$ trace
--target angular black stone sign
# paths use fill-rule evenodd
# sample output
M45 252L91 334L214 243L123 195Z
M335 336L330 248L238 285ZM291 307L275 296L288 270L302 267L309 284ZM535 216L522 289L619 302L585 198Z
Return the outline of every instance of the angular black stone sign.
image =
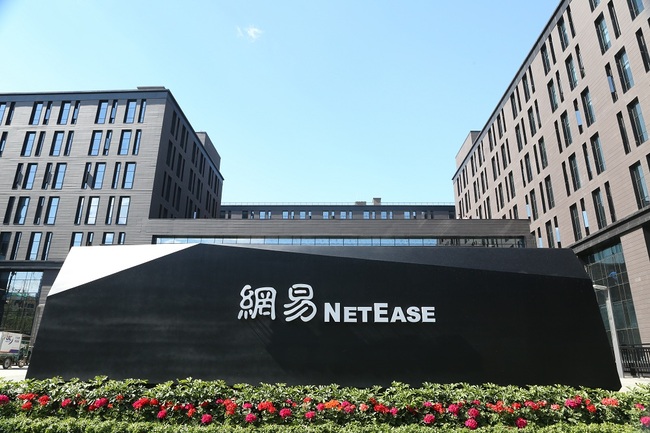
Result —
M291 247L205 245L201 244L98 247L73 248L48 297L27 377L91 378L101 374L115 379L142 378L155 383L180 378L223 379L230 383L278 382L296 384L387 385L396 380L416 386L424 382L455 382L511 384L562 384L619 390L620 383L590 279L571 250L395 247Z

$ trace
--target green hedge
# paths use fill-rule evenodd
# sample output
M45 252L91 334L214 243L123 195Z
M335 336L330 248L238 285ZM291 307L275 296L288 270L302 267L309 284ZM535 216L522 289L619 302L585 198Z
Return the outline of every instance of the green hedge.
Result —
M188 379L154 385L141 380L114 381L102 376L89 381L53 379L15 382L0 380L0 432L218 432L267 431L320 433L391 432L415 432L428 431L453 432L473 430L495 432L515 431L568 432L629 432L650 429L650 385L641 385L626 393L564 386L537 386L521 387L486 384L480 386L464 384L424 384L416 389L401 383L394 383L389 387L354 388L335 385L321 386L289 386L282 384L239 385L229 386L221 381L207 381Z

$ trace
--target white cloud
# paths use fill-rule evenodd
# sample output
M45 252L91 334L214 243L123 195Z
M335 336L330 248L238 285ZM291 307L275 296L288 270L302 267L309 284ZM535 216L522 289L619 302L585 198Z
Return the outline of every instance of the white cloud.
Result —
M245 28L237 27L237 33L238 37L245 38L254 43L258 38L260 38L263 32L262 30L252 25Z

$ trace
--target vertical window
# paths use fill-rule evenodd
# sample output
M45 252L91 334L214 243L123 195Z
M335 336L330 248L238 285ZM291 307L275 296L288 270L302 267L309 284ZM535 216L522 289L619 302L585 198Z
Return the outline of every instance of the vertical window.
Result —
M115 164L113 177L112 179L111 188L114 189L118 188L118 184L120 175L121 167L121 162L116 162Z
M29 122L30 125L38 125L40 122L40 117L42 112L43 106L43 102L41 101L37 101L39 102L34 102L33 108L31 114Z
M568 79L570 85L570 89L573 90L577 86L578 80L577 72L575 66L572 55L569 55L565 62Z
M563 51L568 47L569 43L569 39L564 19L560 19L558 22L557 26L559 38L560 39L561 47Z
M541 48L540 53L542 57L542 59L545 75L546 73L547 75L551 68L551 66L546 45L545 43Z
M551 209L555 206L554 197L551 179L550 176L547 176L544 181L544 182L548 204L549 209Z
M118 245L122 245L125 244L125 232L119 232L118 237Z
M1 125L4 115L4 114L6 110L6 103L2 102L0 102L0 123Z
M610 188L609 182L605 182L604 187L605 185L606 196L607 198L610 215L612 222L616 222L617 219L616 216L614 205Z
M527 182L531 182L533 178L531 162L530 161L530 157L528 153L524 156L524 161L526 170Z
M127 224L127 221L130 203L130 197L120 197L117 217L116 222L117 224L122 225ZM262 216L263 212L260 213L260 219Z
M580 72L581 77L584 78L586 74L581 54L580 46L576 44L575 50L576 56L576 58Z
M569 123L567 112L565 111L561 116L561 120L563 136L564 137L565 147L568 147L572 142L572 136Z
M94 176L93 180L93 184L92 188L95 189L100 189L102 188L105 171L106 165L105 163L97 163L95 166Z
M530 93L528 77L525 73L524 76L522 78L522 83L524 91L525 101L527 102L530 98Z
M10 105L9 110L5 123L5 125L11 125L15 108L15 102L12 102Z
M627 134L623 116L621 112L617 112L617 119L621 138L625 153L627 154L631 151Z
M67 124L71 106L71 102L69 101L62 101L58 119L57 124L62 125L63 125Z
M648 139L648 135L646 127L640 105L638 99L634 99L627 107L632 127L635 140L637 146L643 143Z
M15 197L11 196L8 200L3 222L4 225L9 224L11 220L11 216L13 212L13 209L15 201Z
M80 101L76 101L74 106L73 113L71 121L71 124L76 124L78 119L79 112L80 106Z
M70 247L78 246L82 246L83 242L83 233L81 232L73 232L72 235Z
M140 146L142 131L140 130L136 130L136 136L135 134L134 144L132 152L132 155L138 155Z
M10 260L16 260L18 256L18 251L19 249L22 236L22 232L16 232L14 238L14 240L10 257Z
M90 145L88 155L91 156L97 156L99 153L99 151L101 143L102 135L102 131L93 131Z
M637 204L638 209L641 209L650 205L650 198L648 194L648 191L642 167L639 161L630 167L630 171L632 182L634 192Z
M569 164L571 177L572 181L573 191L577 191L581 186L580 179L576 157L574 152L569 158Z
M42 232L32 232L30 238L26 255L25 260L37 260L38 256L38 253L42 236Z
M60 198L58 197L50 197L48 202L45 219L45 224L50 225L55 224Z
M123 178L122 189L132 189L133 187L135 172L136 166L136 162L127 162L125 165L124 180Z
M70 155L74 137L74 131L69 131L68 134L64 151L64 155L68 156Z
M646 72L650 71L650 57L646 43L641 28L636 32L636 36L641 56L643 62L644 68Z
M52 156L59 156L62 148L63 143L64 133L63 131L58 131L54 133L54 135L49 155Z
M546 168L548 166L548 162L546 150L545 145L544 138L542 137L539 142L539 149L541 161L542 168Z
M616 13L612 0L608 4L608 9L614 32L615 37L617 38L620 36L621 32Z
M4 151L6 145L7 137L8 134L7 131L4 131L0 137L0 156L1 158Z
M547 85L548 92L551 108L553 112L558 108L558 102L554 82L552 79Z
M581 98L583 107L585 114L585 118L587 126L589 126L594 123L596 119L594 110L589 90L587 87L581 94Z
M609 49L611 45L611 41L609 35L606 22L602 13L595 22L595 26L601 50L601 53L605 53Z
M528 109L527 114L531 133L531 137L535 135L537 131L537 127L532 107Z
M623 93L627 92L634 84L631 67L625 49L621 49L615 56L615 60L620 80L622 87Z
M630 12L631 18L634 20L640 13L640 12L644 10L643 0L627 0L628 5Z
M143 123L145 118L146 107L147 103L146 99L142 99L141 101L139 113L138 118L138 123Z
M57 189L58 190L62 189L67 165L66 163L57 163L55 171L54 179L53 184L53 189Z
M112 130L108 130L105 137L102 155L106 156L109 154L110 146L112 138Z
M597 174L602 173L606 168L604 158L600 141L598 134L593 135L590 140L591 142L591 146L595 164Z
M592 192L592 197L594 205L598 229L601 229L607 226L607 222L606 215L601 193L600 188L598 188Z
M600 0L589 0L590 6L592 11L600 4Z
M555 248L554 233L553 228L551 224L551 221L549 221L545 223L546 234L548 246L550 248Z
M46 132L42 130L39 134L39 136L35 152L35 156L40 156L42 151L45 139Z
M23 174L22 172L24 164L20 162L17 166L12 186L12 189L17 189L19 186L23 178Z
M29 190L33 189L33 186L36 174L37 168L37 164L33 163L31 163L27 165L26 173L23 182L22 188L25 189Z
M110 196L108 202L107 211L106 215L105 222L108 225L112 224L115 204L115 198L114 196Z
M45 197L41 196L38 200L35 214L34 219L33 221L34 225L40 225L41 223L41 219L42 213L45 203Z
M118 102L117 100L113 100L110 113L109 122L110 123L112 124L115 123L116 116L117 112L117 106Z
M74 224L77 225L81 224L82 219L85 200L85 197L79 197L78 202L77 208L75 214Z
M103 234L102 245L112 245L114 241L114 232L106 232Z
M94 233L92 232L88 232L86 240L86 246L92 246L94 238Z
M11 236L11 232L3 232L1 233L0 234L0 261L6 260L10 242ZM0 119L1 121L1 116Z
M42 185L42 189L46 189L48 188L51 181L52 175L52 163L47 163L44 176L43 179Z
M581 227L578 210L575 204L570 207L570 212L571 218L574 237L575 241L579 241L582 237L582 232Z
M591 165L586 143L583 143L582 147L585 164L585 166L587 170L588 180L592 180L593 177L591 169Z
M605 66L605 70L609 86L610 93L612 97L613 103L614 101L615 103L618 98L616 87L611 68L609 63L608 62Z
M530 191L530 201L532 216L532 220L535 221L538 217L538 210L535 191L534 189Z
M97 124L104 124L106 119L108 105L108 101L104 100L105 101L99 101L96 117L95 122Z
M88 205L85 223L91 225L95 225L99 206L99 197L90 197Z
M46 108L43 121L43 125L48 125L51 114L52 101L48 102Z
M119 149L118 150L118 155L126 155L128 154L130 145L131 137L132 132L129 130L124 130L122 132Z
M41 260L48 260L49 256L50 247L52 242L53 234L52 232L47 232L45 237L45 241L43 246L43 250L41 256Z
M136 100L128 100L127 103L124 120L124 123L133 123L135 118L136 104Z
M32 151L35 140L36 134L35 132L27 132L24 141L20 156L31 156Z
M19 197L19 198L13 222L14 224L23 225L26 219L28 208L30 200L30 197Z
M81 188L85 190L88 186L91 176L92 167L92 163L88 162L85 165L84 172L82 177Z

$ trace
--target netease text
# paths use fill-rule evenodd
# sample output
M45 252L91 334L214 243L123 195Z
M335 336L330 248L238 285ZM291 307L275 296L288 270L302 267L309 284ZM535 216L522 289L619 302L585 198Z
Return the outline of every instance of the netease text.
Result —
M375 303L369 306L343 306L342 308L340 303L324 303L324 320L326 323L333 322L356 323L366 323L370 322L379 323L389 323L408 322L412 323L423 322L427 322L432 323L436 322L435 315L435 307L429 306L417 307L419 306L411 306L404 309L399 306L391 307L386 303Z

